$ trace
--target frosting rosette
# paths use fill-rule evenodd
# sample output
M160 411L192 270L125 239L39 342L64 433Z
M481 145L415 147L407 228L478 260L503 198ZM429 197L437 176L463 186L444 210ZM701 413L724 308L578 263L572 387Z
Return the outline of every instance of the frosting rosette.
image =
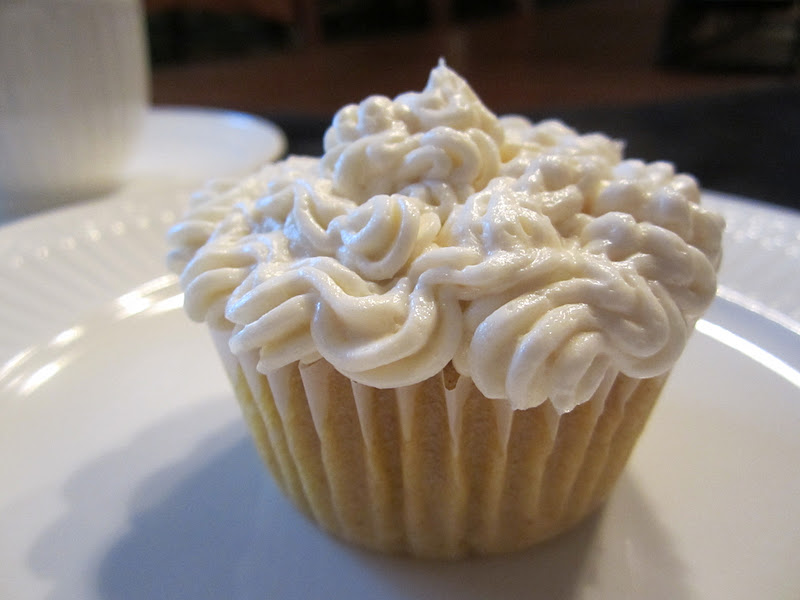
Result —
M230 331L230 349L235 356L258 350L258 370L266 375L296 361L306 364L323 359L355 382L383 389L423 382L450 364L489 398L507 399L515 409L531 408L548 400L562 413L589 399L609 374L648 379L670 371L695 324L715 295L723 221L700 206L699 186L691 176L676 174L671 164L625 159L622 144L600 134L580 134L556 120L533 123L521 116L495 117L458 75L442 63L433 70L425 90L391 98L374 96L340 110L326 133L322 158L291 157L235 183L216 183L195 194L185 218L170 230L170 267L179 273L189 316Z

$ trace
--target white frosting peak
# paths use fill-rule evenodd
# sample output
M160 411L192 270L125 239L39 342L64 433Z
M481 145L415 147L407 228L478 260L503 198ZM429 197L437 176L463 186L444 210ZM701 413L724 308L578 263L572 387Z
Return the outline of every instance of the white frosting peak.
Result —
M340 110L326 134L322 159L291 157L233 185L217 185L197 194L185 219L170 231L172 268L180 272L189 315L218 327L233 327L230 347L235 354L258 350L260 371L268 372L298 360L310 362L323 357L351 379L380 388L419 383L452 362L461 375L471 377L487 398L507 398L516 409L535 406L548 399L563 412L588 399L610 372L648 378L670 370L696 321L714 297L723 220L699 207L700 190L692 177L675 174L671 164L623 160L621 144L599 134L581 135L555 120L534 124L521 117L496 118L463 80L441 62L422 92L402 94L394 99L375 96Z

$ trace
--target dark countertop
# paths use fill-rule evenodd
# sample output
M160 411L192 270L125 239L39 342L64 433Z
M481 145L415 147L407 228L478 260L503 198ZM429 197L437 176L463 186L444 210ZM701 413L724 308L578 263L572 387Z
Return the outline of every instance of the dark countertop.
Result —
M694 174L705 188L790 207L800 210L800 84L786 84L764 89L676 101L619 107L591 107L543 112L519 112L535 120L556 117L582 132L600 131L626 142L626 156L650 161L665 160L673 162L678 170ZM330 116L274 115L263 115L283 128L289 138L289 153L316 155L321 153L321 138L330 121Z

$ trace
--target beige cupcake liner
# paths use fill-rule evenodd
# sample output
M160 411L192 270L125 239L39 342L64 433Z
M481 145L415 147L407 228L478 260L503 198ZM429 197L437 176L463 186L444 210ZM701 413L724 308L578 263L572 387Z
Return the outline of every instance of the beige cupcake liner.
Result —
M266 376L256 371L257 354L235 358L227 348L228 333L213 333L259 453L282 489L303 512L336 537L376 550L435 558L507 552L524 548L568 529L601 505L620 475L667 376L638 380L610 373L593 399L560 417L549 403L523 411L513 411L507 402L485 398L468 378L460 377L451 367L418 385L382 390L353 382L323 360L307 365L293 364Z

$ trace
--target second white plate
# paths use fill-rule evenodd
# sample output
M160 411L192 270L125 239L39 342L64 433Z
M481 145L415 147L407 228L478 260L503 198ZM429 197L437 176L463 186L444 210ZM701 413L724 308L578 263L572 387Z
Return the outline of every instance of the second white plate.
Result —
M190 194L209 180L242 176L285 153L287 141L282 131L269 121L237 112L197 108L156 108L149 112L138 148L128 168L124 184L110 196L37 214L0 227L0 365L29 344L45 340L107 302L141 284L165 273L166 231L185 207ZM4 216L0 206L0 224Z

